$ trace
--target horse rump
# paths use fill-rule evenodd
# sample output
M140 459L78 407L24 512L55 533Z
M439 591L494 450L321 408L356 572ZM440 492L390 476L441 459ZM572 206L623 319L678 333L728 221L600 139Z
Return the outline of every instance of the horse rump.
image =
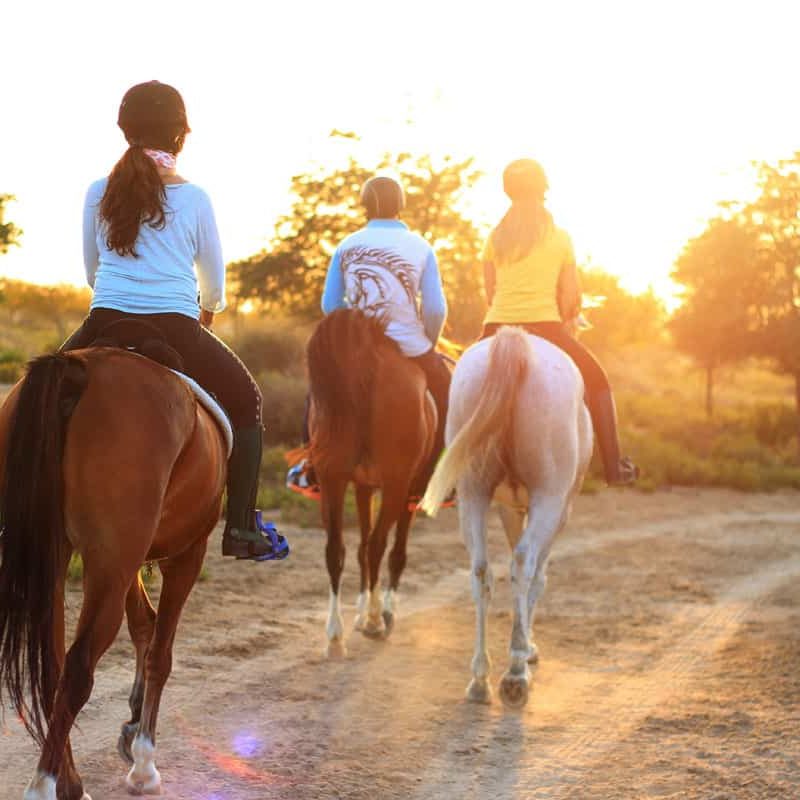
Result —
M341 468L349 470L368 454L368 433L370 428L372 391L379 363L379 350L386 347L400 355L399 347L385 335L385 322L379 317L369 316L359 309L348 309L335 310L320 322L308 342L307 355L311 399L315 423L311 446L312 460L316 469L325 469L326 465L333 464L333 454L348 453L347 462ZM354 443L345 448L340 445L345 442Z

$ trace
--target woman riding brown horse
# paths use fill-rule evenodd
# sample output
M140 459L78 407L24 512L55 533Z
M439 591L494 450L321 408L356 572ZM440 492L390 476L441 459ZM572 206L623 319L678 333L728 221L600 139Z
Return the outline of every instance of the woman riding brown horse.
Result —
M15 386L0 412L0 517L2 521L0 576L0 694L4 691L42 749L37 770L24 796L28 800L87 799L73 762L69 742L70 729L91 692L96 664L115 638L125 612L136 651L136 677L130 699L132 718L124 727L119 749L134 763L126 782L133 793L158 793L161 779L153 763L156 724L161 694L171 668L171 652L179 615L200 571L209 535L219 519L226 478L227 449L219 428L181 380L163 366L127 351L98 348L41 357L32 363L25 379ZM65 656L64 585L68 562L74 551L82 556L84 597L74 641ZM157 559L164 580L156 615L138 575L142 563Z
M328 655L342 655L344 627L340 607L339 590L345 555L343 536L343 506L347 485L354 482L361 534L358 554L361 576L356 627L371 637L387 634L393 625L394 598L405 563L408 533L415 512L408 505L409 489L430 456L437 427L435 405L426 390L426 378L422 368L404 356L396 343L386 336L381 321L355 309L343 309L333 312L320 322L309 342L307 351L310 382L310 456L320 483L322 520L327 533L326 559L330 580L330 607L327 627ZM396 524L395 542L389 558L389 588L382 603L380 595L379 572L391 527ZM373 527L371 497L377 488L381 490L381 507Z

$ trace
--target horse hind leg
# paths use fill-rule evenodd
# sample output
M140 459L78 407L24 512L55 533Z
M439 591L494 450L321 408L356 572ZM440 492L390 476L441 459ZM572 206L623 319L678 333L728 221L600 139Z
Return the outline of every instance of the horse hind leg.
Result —
M384 609L380 591L380 567L387 545L389 531L407 509L408 497L408 482L384 485L381 502L381 506L375 526L370 536L368 550L369 572L370 578L367 617L362 633L370 638L383 638L387 633L383 613Z
M123 619L125 589L132 578L119 572L109 574L109 570L93 569L90 564L84 564L85 591L75 639L64 658L64 666L54 700L52 713L36 774L29 784L23 800L56 800L56 776L61 772L63 781L65 776L64 769L70 769L71 752L68 746L69 733L79 712L88 700L93 686L95 669L98 661L114 640ZM89 800L78 780L67 785L59 781L59 788L64 785L63 794L58 795L60 800Z
M389 636L393 628L397 606L397 595L400 579L407 563L407 546L410 529L415 513L406 506L402 512L397 522L394 544L390 553L388 561L389 567L389 586L384 594L382 615L386 631L386 636Z
M371 487L359 484L355 491L360 530L360 542L358 550L358 557L360 572L360 583L355 624L355 630L362 631L366 621L369 594L369 572L368 549L369 538L372 528L372 505L373 491Z
M543 585L533 586L535 577L544 575L543 571L552 541L562 524L565 498L560 496L530 498L527 524L512 555L511 568L512 595L514 607L509 667L501 679L500 694L504 704L511 708L522 708L528 701L530 674L528 663L532 653L530 641L531 615L533 608L529 601L536 599Z
M163 582L152 640L146 654L144 696L138 730L131 747L134 763L126 778L127 790L133 794L159 794L161 790L161 778L154 764L157 719L163 690L172 668L172 652L176 629L184 605L201 569L207 546L207 537L202 537L186 550L160 564L163 577Z
M134 763L132 744L139 727L144 696L146 655L155 630L156 613L151 603L139 574L129 590L126 599L126 615L130 637L136 652L136 667L135 676L129 699L131 714L130 720L122 725L118 745L118 751L123 759L130 764Z
M512 550L517 546L524 528L525 520L525 512L519 509L504 505L500 505L498 509L508 542ZM546 579L543 568L536 572L531 584L528 599L529 618L532 626L533 622L533 610L540 594L544 587ZM529 650L528 663L533 664L538 662L538 649L533 639L532 632L529 641Z
M346 551L343 536L343 507L347 481L340 479L331 479L328 475L320 474L321 490L321 508L323 523L327 533L326 550L326 563L330 581L329 610L326 631L327 640L326 655L330 658L340 658L346 656L346 649L344 643L344 624L341 612L340 587Z
M470 557L472 593L476 611L476 631L474 652L471 664L472 677L466 692L467 701L487 704L491 702L491 690L488 682L491 666L487 643L488 613L493 593L493 574L488 558L487 515L491 499L485 489L469 481L461 480L458 486L459 499L458 508L462 535Z

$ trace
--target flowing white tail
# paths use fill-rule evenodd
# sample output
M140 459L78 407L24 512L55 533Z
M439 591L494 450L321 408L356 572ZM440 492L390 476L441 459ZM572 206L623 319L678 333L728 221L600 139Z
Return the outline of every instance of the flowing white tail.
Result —
M490 346L488 371L480 391L480 399L472 414L448 446L431 479L421 504L423 510L434 517L446 496L455 486L460 477L470 469L482 475L490 469L501 471L502 476L512 476L515 472L511 461L510 444L515 408L519 391L534 355L528 335L520 328L503 327L493 339Z

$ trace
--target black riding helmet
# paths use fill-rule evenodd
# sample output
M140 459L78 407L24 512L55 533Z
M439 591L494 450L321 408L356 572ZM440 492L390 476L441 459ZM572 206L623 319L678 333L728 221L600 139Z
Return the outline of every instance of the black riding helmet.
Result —
M399 182L390 176L375 176L366 181L361 190L360 196L361 202L365 207L368 219L379 218L389 219L395 217L405 206L405 197L403 189Z
M118 122L129 144L162 150L176 154L182 149L185 136L190 131L184 103L180 93L173 87L155 80L133 86L125 93L119 109Z

